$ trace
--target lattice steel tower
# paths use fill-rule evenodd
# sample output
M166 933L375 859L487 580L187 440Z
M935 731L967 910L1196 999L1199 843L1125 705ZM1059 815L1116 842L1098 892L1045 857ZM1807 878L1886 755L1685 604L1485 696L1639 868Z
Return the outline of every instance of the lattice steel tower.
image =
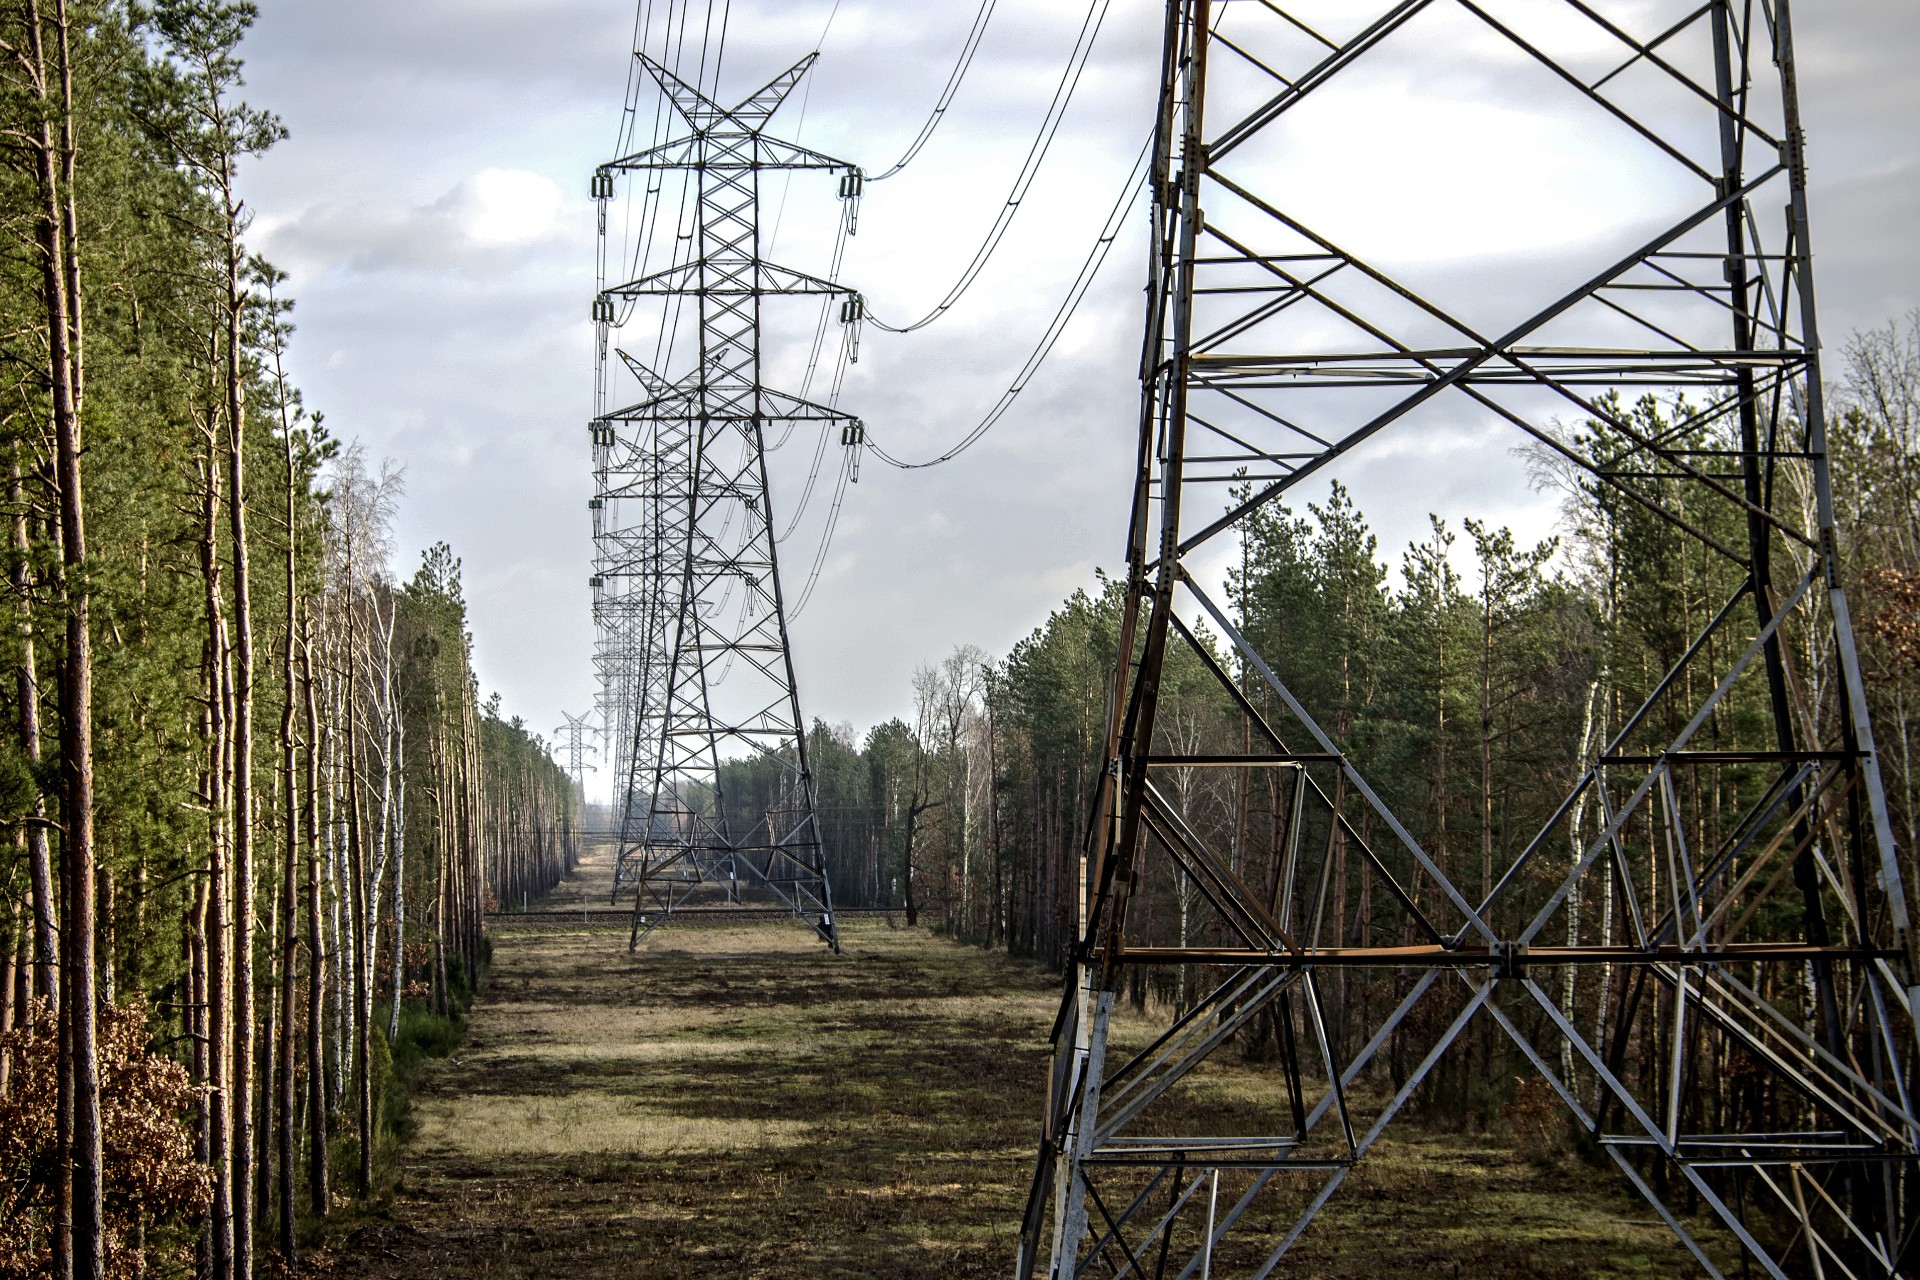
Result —
M847 163L768 136L762 130L817 55L810 55L735 107L726 109L643 54L636 54L686 127L686 133L600 166L593 186L605 209L619 174L647 174L656 200L664 177L683 191L683 252L671 266L602 289L594 307L601 326L615 325L637 304L660 303L654 353L647 361L619 352L643 397L628 407L602 411L595 423L597 570L603 672L625 778L615 894L635 894L634 940L676 911L718 901L782 906L801 916L836 950L837 934L822 858L806 735L792 669L766 463L768 427L799 422L854 429L855 418L763 385L761 315L769 297L840 298L843 322L858 323L859 302L852 290L762 258L758 208L763 174L797 170L838 171L843 199L857 195L857 169ZM729 761L750 763L763 794L751 800L722 793Z
M1443 1058L1508 1039L1590 1139L1714 1275L1914 1276L1913 971L1908 913L1836 551L1789 0L1374 0L1370 3L1173 1L1167 10L1155 160L1143 405L1105 775L1088 836L1081 937L1055 1038L1046 1127L1022 1234L1019 1275L1267 1276ZM1594 510L1656 530L1731 586L1682 626L1668 670L1638 677L1603 733L1569 753L1563 802L1539 830L1499 850L1489 890L1449 866L1389 764L1288 684L1286 651L1250 635L1219 577L1224 553L1262 511L1351 452L1394 441L1479 441L1493 473L1516 442L1563 471ZM1487 91L1502 109L1572 124L1453 137L1448 162L1489 173L1479 196L1404 192L1405 219L1497 217L1514 187L1605 152L1611 190L1632 194L1546 260L1503 256L1446 273L1383 258L1379 215L1280 176L1300 146L1352 108L1383 63L1429 75L1370 98L1375 134L1348 164L1394 167L1420 92ZM1155 729L1170 662L1207 669L1234 718L1231 750L1203 756ZM1183 972L1201 993L1148 1031L1114 1016L1116 994L1141 972ZM1236 824L1178 802L1177 771L1224 771L1220 794L1251 796L1252 818ZM1219 1090L1225 1047L1260 1041L1266 1093L1245 1105ZM1349 885L1371 884L1374 946L1355 937ZM1194 913L1147 909L1179 893Z
M584 804L584 773L590 766L585 763L596 751L588 740L592 732L592 717L562 711L564 724L554 730L556 736L565 735L567 772L574 785L577 794Z

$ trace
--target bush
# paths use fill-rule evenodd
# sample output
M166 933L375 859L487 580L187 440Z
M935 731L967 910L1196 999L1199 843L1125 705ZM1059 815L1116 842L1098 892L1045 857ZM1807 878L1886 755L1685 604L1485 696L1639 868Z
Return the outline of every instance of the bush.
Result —
M149 1052L146 1007L136 1003L100 1006L97 1029L105 1183L104 1211L107 1276L120 1280L183 1267L191 1261L190 1231L211 1200L209 1171L195 1160L187 1117L198 1096L183 1066ZM40 1001L25 1027L0 1036L0 1052L10 1056L9 1092L0 1101L0 1277L51 1276L51 1231L58 1188L58 1154L56 1145L57 1029L50 1007Z
M444 1017L428 1011L423 1004L403 1003L399 1023L399 1034L393 1045L391 1053L393 1069L404 1080L411 1081L426 1060L448 1056L458 1045L465 1033L464 1021L456 1017Z

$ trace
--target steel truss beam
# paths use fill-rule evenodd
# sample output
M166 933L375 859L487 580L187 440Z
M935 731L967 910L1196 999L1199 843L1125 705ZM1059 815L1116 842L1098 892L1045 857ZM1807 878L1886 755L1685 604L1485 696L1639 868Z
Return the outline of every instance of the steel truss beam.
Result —
M631 944L679 911L715 903L756 903L799 915L836 951L839 942L822 855L806 733L794 680L767 477L765 431L781 423L848 424L854 419L761 383L761 300L780 295L850 296L852 291L761 258L758 219L762 174L782 170L854 167L764 135L766 123L817 56L812 54L736 107L725 109L642 54L636 54L690 132L601 166L593 185L604 209L620 174L682 174L691 210L691 253L666 268L600 288L594 310L604 336L622 310L648 298L666 302L665 316L688 315L697 350L689 368L676 374L619 351L643 398L623 408L601 408L594 422L597 653L609 730L616 738L615 776L624 783L613 899L634 898ZM728 816L722 767L739 759L757 763L775 775L761 815L741 831Z
M1168 6L1156 148L1144 388L1118 671L1113 675L1104 775L1088 832L1080 938L1055 1029L1045 1127L1020 1240L1019 1276L1267 1276L1445 1058L1507 1039L1711 1275L1916 1276L1913 1203L1920 1120L1908 1091L1915 993L1907 905L1837 563L1788 0L1382 0L1356 5L1175 0ZM1559 809L1484 893L1467 891L1398 815L1225 605L1202 564L1272 503L1379 435L1447 423L1447 414L1509 426L1601 500L1655 519L1741 580L1607 745L1583 751ZM1503 85L1511 100L1561 96L1686 197L1610 250L1591 251L1559 297L1523 305L1420 289L1289 210L1272 172L1304 105L1376 64L1423 48ZM1173 748L1155 726L1173 657L1204 667L1247 727L1245 750L1205 755ZM1225 794L1266 796L1273 827L1260 872L1243 831L1189 812L1176 781L1226 771ZM1227 1107L1210 1091L1225 1045L1259 1043L1275 1062L1258 1105ZM1398 945L1355 946L1337 907L1347 875L1364 876L1387 903ZM1155 1035L1115 1015L1116 992L1149 986L1154 972L1184 975L1178 1016ZM1491 136L1458 141L1506 157L1525 174L1521 144ZM1735 701L1766 708L1760 727L1731 731L1723 720ZM1180 894L1179 931L1142 903ZM1826 662L1825 713L1806 666ZM1734 1105L1702 1101L1710 1079ZM1665 419L1633 410L1651 394Z

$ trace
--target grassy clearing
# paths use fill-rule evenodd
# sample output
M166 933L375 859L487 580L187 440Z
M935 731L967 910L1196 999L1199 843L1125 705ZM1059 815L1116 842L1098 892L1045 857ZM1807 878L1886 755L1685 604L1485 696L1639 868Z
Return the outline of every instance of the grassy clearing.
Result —
M630 956L622 934L583 931L503 932L496 939L492 980L453 1056L422 1065L391 1215L340 1237L322 1269L357 1277L824 1277L1005 1276L1038 1130L1046 1032L1057 1006L1057 978L1033 967L871 920L848 929L845 956L833 957L796 924L662 930ZM1504 1142L1407 1129L1360 1167L1290 1257L1282 1275L1321 1277L1652 1277L1696 1274L1692 1262L1646 1209L1574 1157L1526 1160ZM1259 1067L1224 1060L1195 1094L1208 1105L1268 1105Z

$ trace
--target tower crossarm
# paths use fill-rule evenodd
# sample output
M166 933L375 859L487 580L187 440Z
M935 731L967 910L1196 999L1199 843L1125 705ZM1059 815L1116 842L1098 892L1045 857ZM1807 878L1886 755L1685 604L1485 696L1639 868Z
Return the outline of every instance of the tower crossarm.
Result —
M708 133L680 137L601 165L599 171L607 173L688 169L793 170L815 170L859 173L859 166L821 152L757 134Z
M772 295L812 295L857 296L857 289L804 272L747 256L733 255L707 257L674 266L604 290L603 297L622 298L700 293L715 297L749 298Z
M851 423L861 421L856 415L763 386L757 389L759 408L752 416L762 423L790 421ZM698 395L698 389L676 389L670 394L609 411L597 420L604 423L671 421L682 421Z

